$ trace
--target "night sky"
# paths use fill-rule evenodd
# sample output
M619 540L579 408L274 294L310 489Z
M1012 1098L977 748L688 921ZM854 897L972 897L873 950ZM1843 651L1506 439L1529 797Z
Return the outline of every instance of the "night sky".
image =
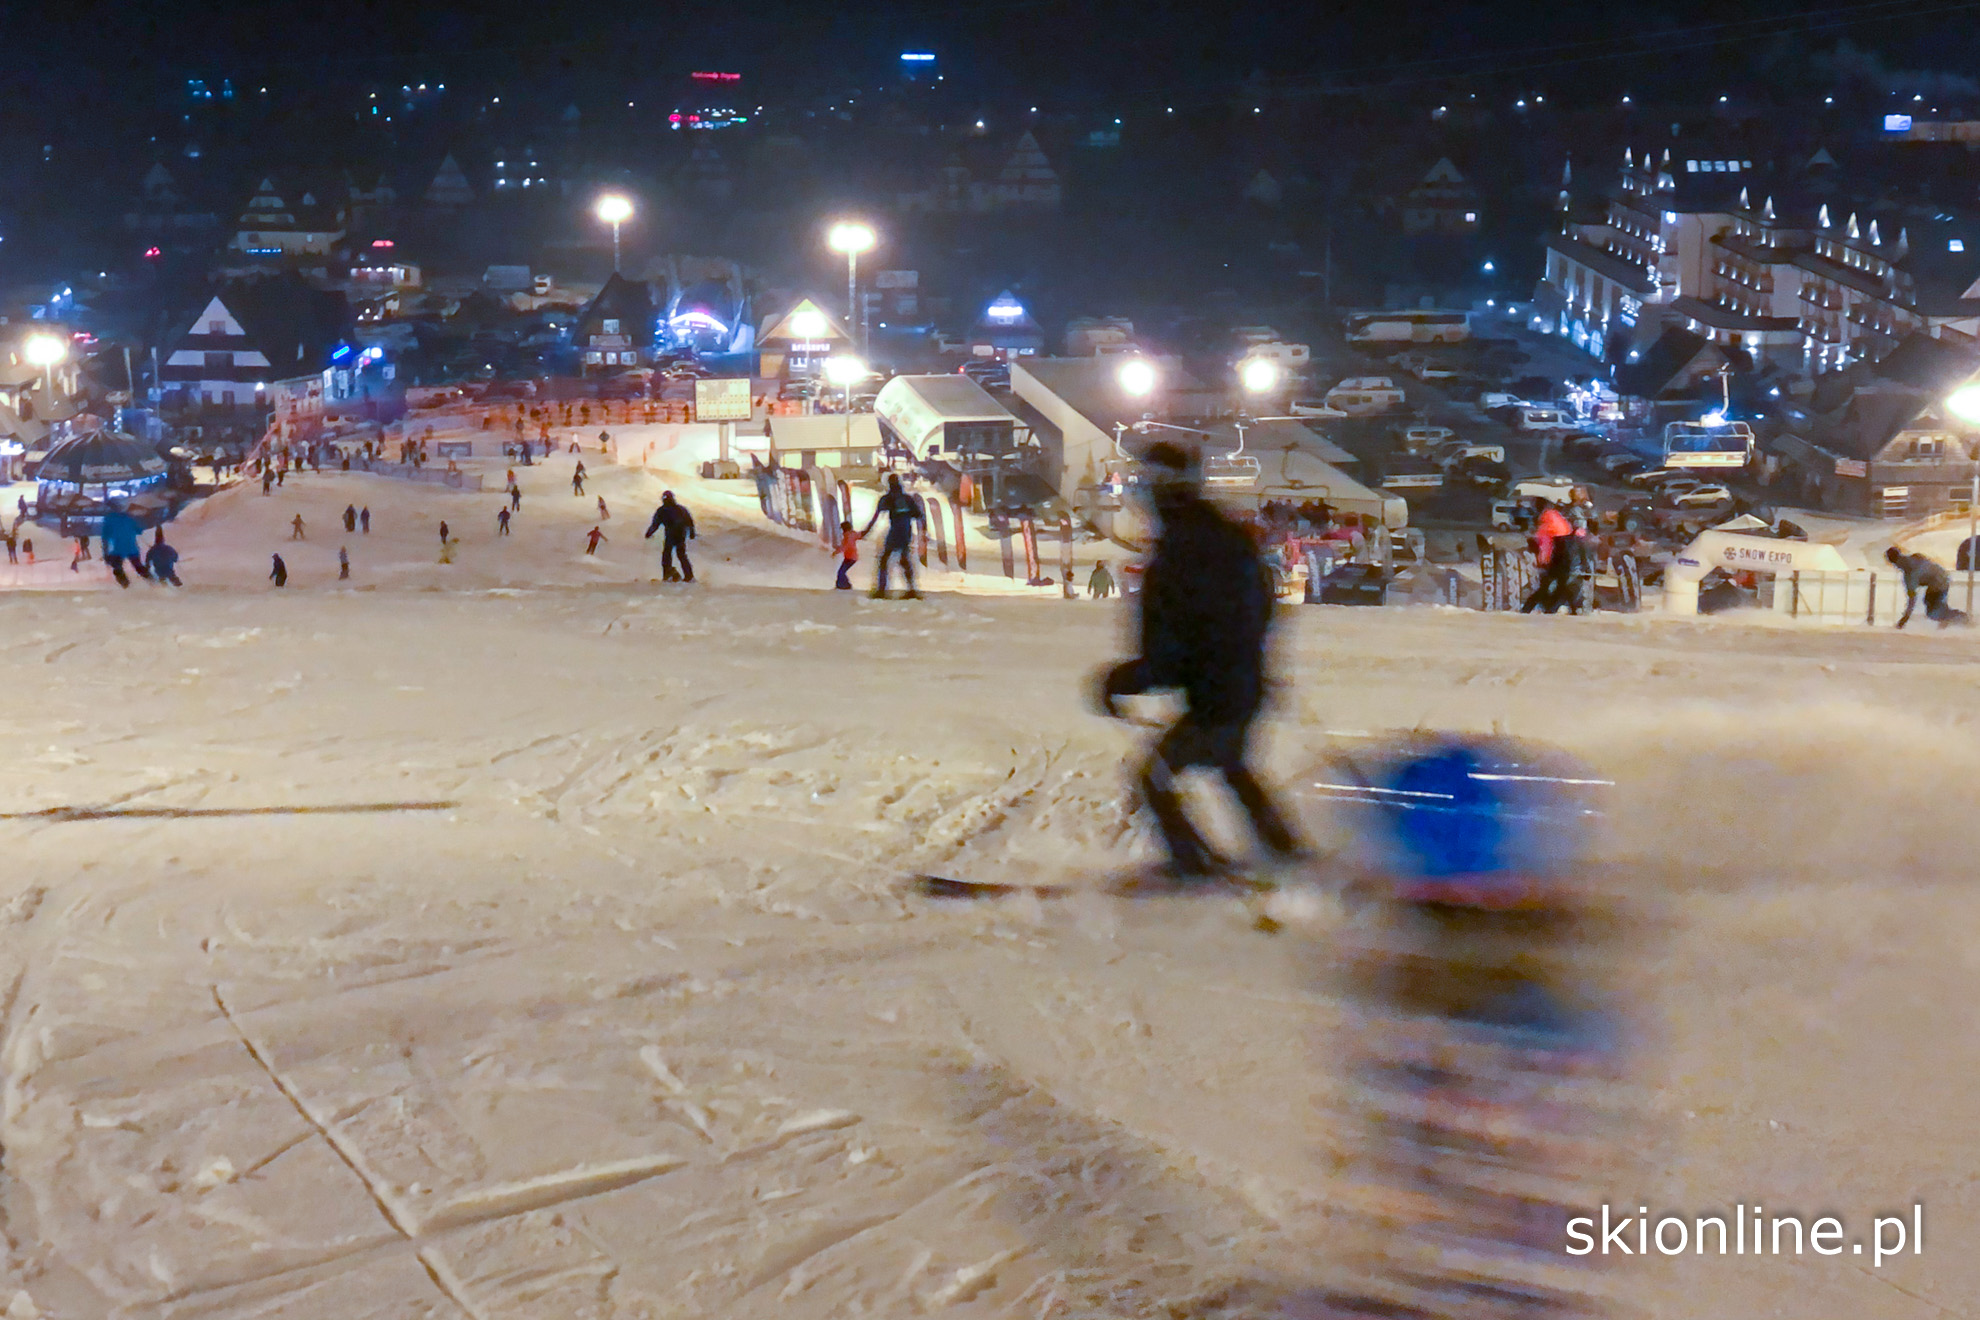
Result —
M1724 78L1792 66L1846 38L1895 69L1959 70L1973 66L1976 4L1923 0L1792 7L1752 0L1679 0L1623 5L1554 0L1491 4L1439 0L1333 5L1217 5L1168 0L902 2L839 8L775 0L747 5L410 4L385 0L331 7L199 2L168 5L82 0L67 5L27 7L10 19L10 46L18 56L39 51L42 75L116 81L219 73L339 84L421 77L493 84L547 72L625 82L674 76L690 67L738 68L755 79L809 91L885 78L899 49L922 46L940 52L949 75L977 95L1048 95L1138 101L1228 97L1254 72L1321 86L1401 88L1487 79L1529 80L1563 98L1697 76Z

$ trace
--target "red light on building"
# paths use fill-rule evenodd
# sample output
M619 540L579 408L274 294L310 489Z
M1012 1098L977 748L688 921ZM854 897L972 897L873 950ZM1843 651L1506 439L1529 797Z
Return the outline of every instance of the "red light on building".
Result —
M387 239L372 240L371 247L375 248L390 249L395 247L395 241Z
M691 123L699 122L700 118L699 114L691 114L687 116L687 121Z
M697 71L690 74L691 79L698 81L722 83L739 82L741 78L740 73L728 72Z
M161 249L156 246L152 246L145 251L144 256L147 259L158 259L161 255Z
M680 123L683 119L683 115L678 112L672 112L668 117L670 122L675 123Z

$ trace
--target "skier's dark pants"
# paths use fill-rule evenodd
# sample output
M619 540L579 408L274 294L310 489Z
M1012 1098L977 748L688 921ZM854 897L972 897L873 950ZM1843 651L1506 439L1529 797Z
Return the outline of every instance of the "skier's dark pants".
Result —
M888 591L889 561L898 555L909 593L916 591L910 541L906 535L897 537L890 534L884 543L879 562L875 593L883 595Z
M130 581L125 571L125 565L127 561L140 578L148 576L141 559L114 554L105 554L104 561L121 587L129 588Z
M1550 614L1572 601L1572 586L1568 557L1558 552L1543 569L1539 582L1523 603L1521 613L1529 613L1540 607Z
M674 581L677 575L689 581L693 580L693 570L688 555L685 537L667 536L663 541L663 579ZM674 566L674 558L678 554L679 566L678 572Z
M1248 732L1256 713L1248 713L1228 722L1204 723L1194 714L1186 714L1161 737L1139 773L1139 785L1156 819L1175 868L1185 872L1207 872L1213 868L1213 853L1184 811L1176 786L1176 774L1188 768L1212 769L1222 775L1244 810L1261 842L1273 853L1293 854L1299 846L1290 825L1244 762Z

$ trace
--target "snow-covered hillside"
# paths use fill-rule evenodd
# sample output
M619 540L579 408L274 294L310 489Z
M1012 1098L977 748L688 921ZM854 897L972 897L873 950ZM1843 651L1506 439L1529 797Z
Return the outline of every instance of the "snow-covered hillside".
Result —
M432 495L419 517L374 498L391 551L352 552L367 590L329 591L330 520L357 476L304 484L311 535L290 590L250 589L293 510L253 491L183 533L192 587L0 597L7 694L0 968L6 987L2 1315L335 1319L1266 1315L1275 1290L1324 1276L1333 1227L1325 927L1266 937L1227 900L935 906L900 892L910 871L1082 878L1118 868L1145 843L1119 774L1139 732L1083 708L1086 675L1122 644L1118 606L942 594L920 605L742 585L750 573L830 577L816 549L712 515L705 585L659 588L616 506L610 571L526 522L555 489L532 492L508 545L489 539L497 496ZM1736 1203L1861 1220L1924 1202L1927 1249L1872 1270L1864 1257L1619 1262L1630 1289L1654 1316L1920 1317L1966 1313L1980 1297L1969 1145L1976 949L1980 684L1966 637L1773 631L1720 623L1290 609L1264 761L1286 785L1338 741L1398 727L1501 729L1568 747L1617 783L1604 853L1641 918L1639 1074L1652 1092L1639 1181L1609 1199L1699 1212ZM445 569L424 548L444 503L477 538ZM1299 796L1309 830L1329 834L1320 802Z

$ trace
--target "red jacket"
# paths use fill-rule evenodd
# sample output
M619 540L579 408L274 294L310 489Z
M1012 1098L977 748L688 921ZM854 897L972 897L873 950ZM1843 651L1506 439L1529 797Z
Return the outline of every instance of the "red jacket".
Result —
M1572 537L1574 533L1572 526L1564 514L1557 508L1550 505L1540 514L1535 527L1536 557L1539 566L1544 567L1550 563L1556 540Z
M846 531L842 533L840 552L843 559L848 562L855 562L858 558L857 549L859 538L856 532Z

